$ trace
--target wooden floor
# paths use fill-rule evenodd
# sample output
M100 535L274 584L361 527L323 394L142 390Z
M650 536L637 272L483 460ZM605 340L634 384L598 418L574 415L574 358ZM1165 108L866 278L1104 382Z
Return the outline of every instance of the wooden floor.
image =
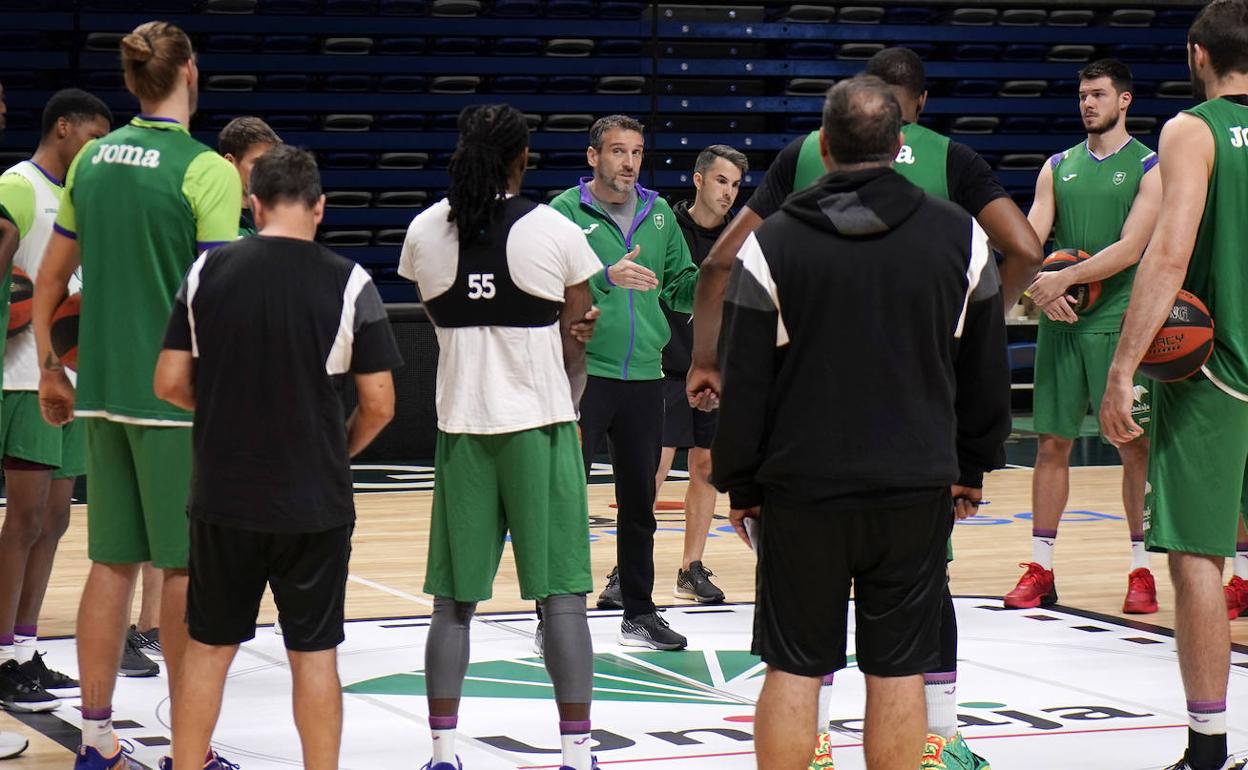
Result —
M361 494L357 496L358 515L347 597L348 618L392 617L429 614L432 599L421 592L429 523L431 492ZM1119 617L1131 557L1119 491L1122 471L1115 466L1072 469L1072 495L1056 548L1057 585L1062 605ZM1030 560L1030 470L1004 470L988 476L985 496L992 501L976 523L960 524L955 531L956 560L951 566L953 592L958 595L999 596L1011 589L1021 572L1018 563ZM72 635L76 608L87 567L85 508L77 505L69 531L62 544L40 624L42 635ZM704 560L731 602L753 602L753 554L732 534L713 531ZM596 539L591 549L599 590L615 559L611 485L597 484L590 487L590 512ZM30 735L33 746L20 758L4 763L5 770L40 770L65 767L71 759L67 751L0 712L0 728ZM661 530L656 537L656 600L660 605L682 603L670 596L681 555L683 533ZM526 609L530 605L519 598L514 566L508 551L496 582L495 598L481 606L482 611ZM1168 628L1173 626L1173 596L1162 556L1153 556L1162 610L1153 616L1131 616L1135 620ZM666 483L659 499L676 502L683 496L684 482ZM678 530L684 524L681 511L660 513L660 526ZM1232 623L1233 640L1248 645L1248 618ZM715 527L727 525L727 499L721 498ZM267 600L259 622L272 623L276 612ZM818 580L817 565L812 565L811 580Z

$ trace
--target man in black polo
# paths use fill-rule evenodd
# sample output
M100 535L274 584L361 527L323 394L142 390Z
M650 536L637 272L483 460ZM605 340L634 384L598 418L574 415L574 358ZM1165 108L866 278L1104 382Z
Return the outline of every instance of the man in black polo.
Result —
M926 731L923 674L939 662L946 545L955 516L969 515L981 498L982 475L1000 464L1010 422L1001 297L995 280L982 280L992 257L984 230L959 206L928 195L891 168L902 143L900 105L884 81L862 75L831 88L824 109L820 153L831 174L793 196L745 242L734 265L725 307L723 402L713 453L714 480L731 498L732 522L748 543L744 520L756 517L761 528L754 649L769 666L756 717L756 745L760 769L804 767L814 752L817 697L822 676L845 666L846 614L851 584L854 590L858 666L866 676L865 748L869 770L912 770L920 764ZM820 564L819 579L812 582L809 564Z
M294 714L302 744L304 768L337 769L342 717L341 690L336 667L336 648L343 640L345 586L355 516L349 460L372 441L393 416L394 395L391 371L402 363L381 299L365 269L312 241L325 208L317 168L310 153L283 144L257 159L251 178L251 205L260 234L205 252L193 264L176 300L153 383L157 397L194 412L188 604L189 641L173 709L174 766L217 768L203 762L220 707L226 673L240 643L253 638L258 608L267 582L273 589L295 685ZM347 419L339 396L344 376L351 374L360 398L358 409Z

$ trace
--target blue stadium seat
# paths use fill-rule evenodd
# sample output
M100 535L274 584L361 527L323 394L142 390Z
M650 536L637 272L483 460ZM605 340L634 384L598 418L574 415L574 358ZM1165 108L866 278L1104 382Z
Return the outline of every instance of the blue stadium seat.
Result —
M817 41L793 41L784 47L784 57L791 59L831 59L836 55L837 46L832 43Z
M474 37L438 37L433 40L430 50L433 55L448 56L473 56L478 53L482 39Z
M1047 13L1044 9L1032 8L1013 8L1003 10L998 20L999 24L1005 26L1040 26L1047 20Z
M259 11L266 14L301 15L313 15L321 11L321 3L317 0L260 0Z
M481 0L433 0L431 8L431 15L438 17L448 17L465 18L478 16L482 8Z
M989 116L962 116L954 119L950 129L951 133L980 134L989 134L994 132L1000 122L1000 118Z
M212 53L253 53L260 47L260 37L256 35L240 34L218 34L205 36L201 44L201 51Z
M536 0L494 0L491 16L501 17L524 18L538 16L541 10L541 4Z
M377 41L376 52L387 55L419 55L425 52L427 43L426 39L422 37L393 37L389 38L382 38Z
M899 25L925 25L931 22L937 14L933 9L925 7L915 7L899 6L887 8L883 23Z
M332 92L362 92L370 90L372 86L372 76L357 74L331 74L324 77L324 90Z
M82 7L83 11L113 12L118 11L125 12L142 10L143 3L139 0L83 0ZM21 3L22 9L27 9L30 7L28 3Z
M22 51L37 50L44 47L41 34L35 31L15 30L0 30L0 51Z
M850 42L842 45L837 54L837 59L842 60L860 60L864 61L869 59L876 53L885 48L884 43L872 42Z
M336 208L368 208L372 201L373 193L366 191L340 191L325 191L326 206Z
M501 94L532 94L538 91L541 81L540 77L528 75L503 75L492 78L492 91Z
M352 37L329 37L322 42L321 49L323 53L334 55L365 55L370 54L374 46L373 38L354 36Z
M1043 61L1047 56L1049 49L1048 45L1038 44L1008 44L1003 48L1002 59L1010 61Z
M586 94L591 92L593 88L593 80L591 76L569 75L556 75L549 77L546 81L545 89L548 93L569 94Z
M978 98L989 97L997 95L999 87L999 82L995 80L979 79L965 79L955 81L950 92L951 96L963 98Z
M586 163L585 151L580 152L552 152L544 153L543 158L543 167L549 169L579 169L585 167Z
M316 122L310 115L288 114L274 114L266 117L267 122L278 132L284 131L293 132L313 130L316 126Z
M384 75L379 78L378 90L383 92L402 93L420 92L426 89L426 78L418 75Z
M1088 26L1093 21L1095 16L1092 10L1084 8L1064 8L1052 10L1049 14L1048 21L1049 26L1059 26L1082 27Z
M458 114L443 113L432 116L431 130L437 132L458 132ZM433 163L437 164L437 159L435 155Z
M632 2L621 0L602 0L598 10L598 17L604 19L635 20L641 18L646 3L640 2Z
M107 70L85 73L84 87L89 91L94 92L112 90L119 90L124 88L124 78L121 70ZM15 86L9 85L10 90L16 90ZM7 75L4 82L9 83Z
M7 71L0 76L0 80L9 93L26 90L34 90L37 86L37 80L36 73L29 71Z
M323 230L319 239L327 246L332 248L351 247L360 247L369 245L372 239L372 230Z
M271 35L264 38L263 48L266 53L306 53L312 50L318 41L315 37L308 35Z
M379 0L379 14L386 15L422 16L427 14L429 9L427 0Z
M1162 46L1157 58L1158 62L1177 63L1182 63L1187 61L1187 50L1185 45L1167 45Z
M1158 51L1156 46L1145 44L1121 44L1114 46L1111 50L1111 56L1126 62L1151 62L1156 60Z
M979 6L954 9L949 15L949 22L955 25L984 26L995 24L1000 12L996 8Z
M1060 79L1050 81L1045 93L1046 96L1051 97L1063 98L1064 97L1074 99L1078 94L1079 81L1072 79Z
M247 92L255 90L259 80L256 75L244 74L224 74L201 77L205 91L232 92Z
M1034 98L1042 96L1048 87L1047 81L1035 79L1027 80L1011 80L1003 83L999 92L1000 96L1015 98Z
M378 168L385 169L420 169L426 167L429 161L429 154L425 152L408 152L388 152L380 154L377 164ZM380 193L379 198L379 205L386 205L386 193Z
M375 246L402 246L405 240L406 232L406 228L387 228L377 231L373 240Z
M1057 116L1049 118L1048 123L1049 131L1053 133L1066 133L1075 134L1084 133L1085 129L1081 118L1077 116ZM1072 98L1072 113L1074 110L1074 102Z
M647 82L643 76L623 75L612 75L598 78L594 88L595 92L600 94L633 95L641 94L645 91Z
M374 157L372 153L357 151L328 151L319 153L318 162L322 168L343 169L365 169L372 168L374 164Z
M547 41L544 52L546 56L563 57L589 57L594 50L594 41L586 38L555 38Z
M100 51L114 53L119 52L120 41L125 36L121 33L109 32L93 32L87 34L84 43L85 50L94 51Z
M1155 26L1162 27L1180 27L1185 29L1189 27L1194 20L1197 13L1197 9L1191 9L1183 8L1181 9L1162 9L1158 11L1155 21Z
M376 6L374 0L324 0L324 10L325 14L357 16L361 15L373 15L376 11Z
M846 6L841 8L837 16L837 20L842 23L857 24L878 24L885 20L886 13L884 8L876 6Z
M306 91L311 89L312 79L310 75L295 73L276 73L261 76L261 89L268 91Z
M594 6L592 0L549 0L546 4L546 14L548 18L577 19L592 18L594 11Z
M424 130L428 120L424 114L389 113L381 116L375 125L379 130L388 131L407 131L412 132Z
M605 39L598 41L596 48L596 55L610 57L640 57L643 53L643 44L641 40L629 39Z
M1049 61L1082 63L1091 60L1096 54L1096 46L1076 44L1059 44L1052 47L1047 57Z
M257 8L258 4L257 0L206 0L203 10L207 13L224 14L254 14Z
M1039 171L1048 156L1041 153L1007 153L995 165L996 169L1007 171Z
M437 94L467 94L476 93L481 87L483 80L480 76L472 75L450 75L446 76L437 76L432 78L429 83L429 92Z
M532 57L540 55L542 48L542 42L539 38L517 37L504 37L497 39L490 45L490 49L494 55L503 56Z
M991 61L1000 58L1001 47L993 44L973 43L964 43L956 46L953 53L953 60L958 61Z
M1151 134L1157 129L1158 120L1156 117L1148 116L1129 116L1127 119L1127 128L1130 133L1134 135L1145 134Z
M1000 125L1000 131L1004 133L1043 133L1048 123L1048 118L1041 116L1028 116L1012 116L1004 118Z
M807 133L821 128L821 118L816 115L788 115L784 121L785 131L796 133Z
M1111 26L1120 27L1147 27L1152 26L1157 12L1151 9L1135 8L1127 8L1125 9L1117 9L1111 12L1109 22Z
M332 113L321 116L321 126L324 131L345 132L357 132L370 130L375 122L375 116L365 113Z

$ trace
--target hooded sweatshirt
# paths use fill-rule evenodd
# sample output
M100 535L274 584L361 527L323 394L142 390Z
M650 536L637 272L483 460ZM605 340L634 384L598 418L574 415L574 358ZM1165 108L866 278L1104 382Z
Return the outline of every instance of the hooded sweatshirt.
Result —
M549 205L581 227L605 268L589 281L595 305L602 309L593 337L586 349L588 373L592 376L628 381L658 380L662 378L661 355L671 333L660 306L660 298L670 308L685 312L691 311L698 271L690 259L689 250L670 206L658 193L637 185L637 210L631 227L626 233L594 200L587 186L592 178L586 176L579 184L556 197ZM656 290L640 291L615 287L610 282L605 269L614 264L636 245L642 248L635 262L653 271L660 283Z
M693 342L693 329L690 314L671 309L665 304L663 308L671 330L671 337L663 351L662 368L665 376L682 378L686 376L691 365L691 354ZM680 201L672 208L690 252L693 264L697 267L705 260L715 242L731 220L731 211L717 227L709 229L698 224L689 213L692 201Z
M794 503L859 506L863 498L918 493L959 483L980 488L983 473L1004 465L1004 443L1010 428L1010 390L1000 289L985 233L961 207L928 195L889 168L826 175L815 186L795 194L744 243L734 267L726 297L722 355L723 389L718 431L712 448L715 485L730 494L733 508L751 507L770 497Z

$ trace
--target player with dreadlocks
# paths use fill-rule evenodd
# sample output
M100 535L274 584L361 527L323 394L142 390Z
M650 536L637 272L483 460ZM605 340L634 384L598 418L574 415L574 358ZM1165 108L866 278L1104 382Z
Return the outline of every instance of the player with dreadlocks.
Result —
M593 317L588 279L602 267L579 228L552 209L517 196L528 161L528 131L523 114L506 104L467 107L459 116L459 140L449 166L451 181L447 197L418 215L408 228L398 273L415 282L438 337L436 477L425 591L436 597L424 662L434 755L425 770L460 770L454 747L459 703L469 658L469 628L477 603L490 598L506 535L510 533L523 597L538 601L544 616L546 663L558 705L564 770L592 770L589 717L593 670L585 597L591 588L586 481L575 422L586 379L584 319Z

